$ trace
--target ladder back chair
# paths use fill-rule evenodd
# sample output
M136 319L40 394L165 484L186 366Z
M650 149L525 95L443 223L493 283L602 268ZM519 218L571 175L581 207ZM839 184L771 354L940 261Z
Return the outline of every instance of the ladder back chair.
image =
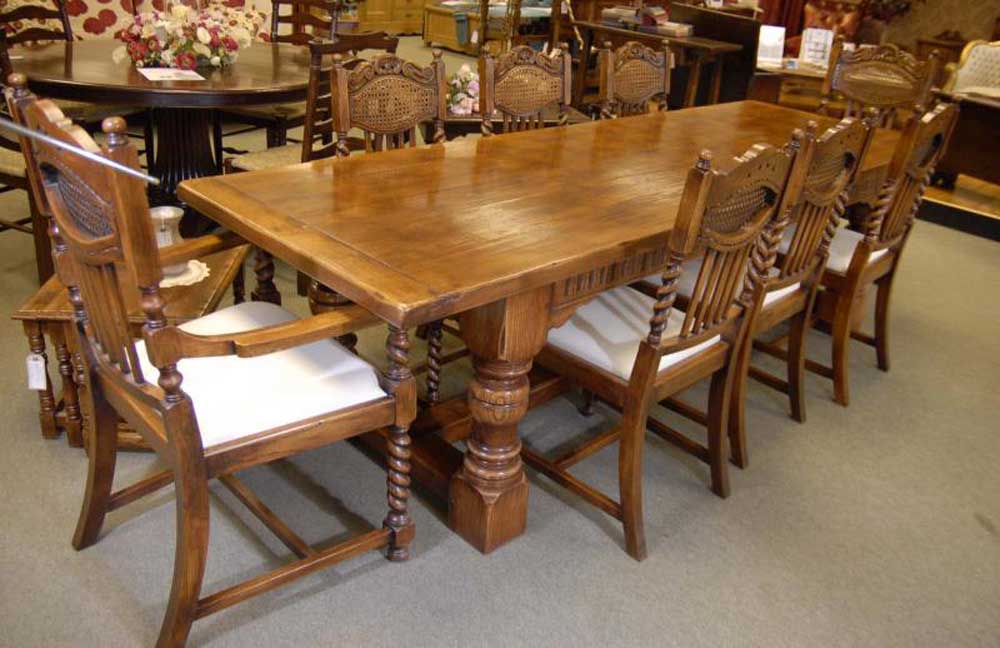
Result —
M577 310L564 324L550 331L547 344L535 361L589 391L623 413L619 424L557 458L544 457L530 449L522 449L523 460L623 523L627 553L639 561L647 555L643 528L642 457L646 427L710 465L712 491L725 498L730 491L726 452L728 411L737 351L775 255L769 252L782 235L774 229L795 153L759 144L740 157L727 173L712 168L711 155L705 151L689 174L668 245L669 260L655 298L625 286L603 293ZM704 379L710 379L707 448L649 417L650 406ZM619 498L618 502L571 474L568 468L614 441L619 441ZM673 308L683 260L699 255L703 262L685 313Z
M287 144L289 130L301 126L306 118L306 104L302 101L225 109L216 112L213 134L217 160L220 170L225 153L241 154L246 151L223 147L223 138L254 131L262 128L266 129L266 148L281 147ZM334 40L336 33L336 20L339 0L271 0L269 39L272 43L282 43L304 46L317 39ZM245 125L227 133L223 132L223 122L235 123Z
M599 101L602 118L622 117L649 113L649 102L656 100L660 111L667 110L673 62L673 55L666 42L659 51L634 41L630 41L613 51L610 41L599 52L598 59L600 80Z
M938 66L938 55L935 50L925 62L891 44L857 48L852 51L845 49L843 39L837 39L831 51L827 74L823 83L819 114L829 114L830 102L839 97L846 99L845 116L863 118L865 109L872 108L878 112L878 126L889 127L895 124L899 109L921 111L929 104L932 82L936 77Z
M860 164L870 144L874 129L862 120L846 118L816 138L816 122L810 122L804 134L786 197L789 201L788 217L794 222L785 228L774 270L766 282L763 302L749 330L748 342L742 347L730 411L730 431L743 455L733 457L734 462L742 468L748 465L745 414L746 377L751 377L788 395L793 419L800 423L806 420L804 393L805 349L806 336L811 324L810 316L829 252L829 246L844 211L848 195ZM785 380L750 365L750 353L753 346L769 351L776 349L774 345L756 342L755 337L787 322L790 326L787 347L774 354L786 362Z
M830 333L832 340L832 367L806 360L806 368L834 381L834 401L845 406L849 404L848 373L848 343L852 338L875 347L879 369L888 372L889 310L891 290L901 255L932 174L946 147L957 120L957 105L941 103L934 110L911 118L905 127L890 164L888 178L880 193L864 234L842 227L838 229L831 242L815 310L815 327ZM872 286L876 288L874 336L856 330L864 311L866 291Z
M369 550L386 547L390 560L407 560L414 526L407 512L410 476L408 427L415 414L414 382L407 365L408 335L391 327L387 341L388 368L382 373L330 339L347 328L351 330L373 316L356 308L302 320L272 303L243 303L177 327L165 322L159 259L143 183L47 144L35 145L35 158L55 223L53 227L56 268L68 291L93 391L95 428L90 444L88 481L73 546L81 550L97 541L106 513L173 482L175 486L177 525L173 584L157 645L182 646L194 621L302 576ZM385 429L388 446L388 513L380 527L328 548L313 548L288 528L233 473L374 430ZM216 476L299 558L290 564L207 596L201 596L209 534L208 481ZM106 147L99 147L83 130L69 123L53 103L41 100L26 106L28 125L62 141L136 168L138 158L120 117L105 120ZM162 473L113 493L116 413L137 429L169 467ZM146 319L141 340L134 340L127 325L122 285L135 284Z
M501 116L503 133L544 128L543 109L557 105L561 119L560 123L565 123L565 111L571 100L571 88L570 57L565 47L555 49L549 53L538 52L528 45L519 45L496 57L486 53L481 56L479 62L480 86L480 109L482 116L482 134L487 137L493 134L493 114Z

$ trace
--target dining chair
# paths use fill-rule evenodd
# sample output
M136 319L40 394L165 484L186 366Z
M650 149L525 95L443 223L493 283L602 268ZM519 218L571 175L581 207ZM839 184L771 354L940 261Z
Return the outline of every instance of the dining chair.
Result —
M382 32L341 35L334 41L316 39L308 43L310 58L309 76L302 141L298 144L289 144L249 153L226 159L225 172L250 171L311 161L335 155L333 120L331 111L332 107L331 79L334 54L355 54L364 50L377 50L388 53L395 53L399 40ZM350 60L344 65L355 66L361 61Z
M610 41L598 52L599 82L599 101L601 118L609 118L648 114L650 102L656 99L659 111L667 110L673 61L673 55L666 42L659 51L635 41L630 41L613 51Z
M90 445L87 487L72 545L79 550L97 542L106 514L174 482L177 518L173 584L157 643L161 646L183 646L193 621L368 550L386 547L389 560L407 560L414 527L408 513L410 459L408 427L415 415L415 383L408 367L407 331L390 327L386 345L388 367L381 372L330 339L373 318L357 307L300 320L274 304L248 301L177 327L166 322L160 286L162 275L143 183L40 141L35 148L35 160L55 222L53 230L56 267L70 297L93 392L95 427ZM370 431L383 431L388 447L388 512L381 527L323 549L308 545L236 477L235 473ZM209 538L208 481L216 477L298 557L291 564L201 597ZM26 105L28 125L67 144L137 169L137 152L125 135L125 121L117 117L104 121L107 144L100 148L86 132L67 121L53 103L42 100ZM138 430L169 468L130 486L113 492L115 426L119 415ZM141 341L131 337L123 307L126 289L138 289L146 318Z
M299 102L228 108L216 111L213 126L213 140L219 167L223 164L224 153L246 154L246 151L223 147L225 138L265 128L267 148L282 147L286 145L288 131L303 125L306 118L306 102ZM336 35L336 22L339 0L271 0L270 26L269 37L270 42L304 46L317 39L334 39ZM244 125L226 133L223 128L223 122Z
M837 38L831 50L829 64L822 88L822 96L818 112L825 115L831 112L831 103L839 98L846 100L844 116L863 118L865 110L871 108L878 112L878 126L889 127L895 125L899 109L923 111L930 100L931 86L937 74L938 56L935 50L925 62L891 44L861 47L851 50L847 49L843 39Z
M563 124L571 96L570 57L564 46L548 53L536 51L528 45L519 45L495 57L487 52L479 58L480 92L480 111L482 115L482 135L486 137L493 134L493 118L496 113L502 118L502 133L544 128L543 110L550 106L557 106Z
M832 367L806 359L805 368L834 381L834 401L846 407L849 403L848 374L848 343L853 338L875 348L878 368L889 371L889 311L891 291L900 259L932 173L947 144L957 119L958 109L954 104L941 103L928 113L914 115L905 127L890 164L888 175L863 233L843 227L836 230L829 247L829 255L814 308L814 327L830 334L832 339ZM874 334L869 336L857 329L866 310L866 295L870 287L876 288Z
M797 204L790 205L789 216L794 222L785 229L774 270L766 282L763 301L749 329L747 341L741 348L730 410L729 429L733 444L733 462L743 469L748 465L748 445L746 440L745 399L748 377L785 393L789 399L792 419L801 423L806 421L804 381L806 336L812 324L811 315L833 237L840 219L844 215L847 198L875 131L867 121L847 117L816 138L816 122L810 122L804 134L793 177L788 184L799 187ZM789 332L787 345L782 354L786 367L784 380L750 364L754 343L761 349L766 343L756 341L758 336L785 326Z
M668 242L668 260L655 299L625 285L603 293L576 310L566 321L549 332L547 344L534 361L590 391L623 414L618 424L556 458L546 457L527 448L521 450L524 461L623 523L627 554L640 561L647 555L643 528L642 459L646 428L710 465L712 492L726 498L730 491L726 451L728 411L736 366L736 355L764 289L764 281L774 261L784 219L779 210L795 157L794 146L781 149L758 144L736 160L728 172L713 168L710 153L704 152L690 171ZM710 379L707 448L649 416L650 407L704 379ZM619 501L614 499L570 473L570 467L617 440L619 444ZM686 312L674 308L679 281L684 273L683 261L697 257L703 259Z

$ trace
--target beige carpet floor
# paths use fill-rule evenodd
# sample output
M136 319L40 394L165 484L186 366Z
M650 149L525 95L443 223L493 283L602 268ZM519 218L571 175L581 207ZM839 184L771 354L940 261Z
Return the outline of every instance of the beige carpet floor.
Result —
M481 555L447 529L438 504L420 493L411 500L418 533L411 562L392 565L376 554L366 555L196 623L189 643L201 646L900 646L1000 646L1000 300L1000 248L994 243L921 222L917 224L898 278L892 316L892 372L877 371L872 350L859 344L851 349L852 406L845 409L832 403L830 384L812 375L807 381L809 423L792 423L782 396L752 384L748 403L751 467L733 473L733 495L723 502L709 492L705 468L650 435L644 462L649 559L637 564L624 554L619 525L532 471L527 533L490 556ZM174 505L170 488L110 515L100 543L80 553L70 547L86 470L83 452L39 437L36 395L25 388L25 339L9 315L33 291L33 258L26 236L0 233L0 427L4 443L0 458L0 646L142 646L154 643L168 594L173 555ZM309 541L323 543L380 522L384 513L384 475L379 467L350 445L339 444L245 473L245 480ZM206 591L214 591L284 562L290 554L224 490L215 487ZM614 422L614 414L604 409L588 420L577 413L574 398L562 398L530 413L521 428L527 445L549 449ZM578 466L578 474L610 490L615 480L615 451L611 447ZM122 453L117 483L126 484L157 469L147 453ZM305 310L292 289L293 272L281 267L281 286L291 309ZM21 196L4 194L0 208L10 214L26 209ZM826 359L828 339L816 333L809 339L812 355ZM458 391L468 368L450 366L448 391ZM381 338L368 335L361 346L371 357L380 354Z

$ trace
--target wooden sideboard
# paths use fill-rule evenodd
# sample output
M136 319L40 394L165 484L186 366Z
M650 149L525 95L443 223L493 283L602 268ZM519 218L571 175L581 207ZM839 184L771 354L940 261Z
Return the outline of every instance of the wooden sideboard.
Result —
M437 45L449 50L478 57L479 49L478 43L472 42L471 35L475 32L480 39L483 32L480 28L481 19L477 10L459 10L442 6L429 1L423 8L422 23L423 43L428 46ZM467 43L461 43L458 38L455 19L456 13L464 13L468 20L468 32L470 39Z
M358 16L359 20L358 31L384 31L394 34L409 34L420 33L423 23L423 8L424 0L365 0L359 7Z

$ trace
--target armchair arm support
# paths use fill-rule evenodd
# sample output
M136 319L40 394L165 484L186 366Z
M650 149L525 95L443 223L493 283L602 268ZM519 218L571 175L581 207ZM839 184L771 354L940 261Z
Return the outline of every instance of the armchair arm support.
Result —
M378 317L359 306L351 305L307 318L238 333L213 335L200 335L188 332L176 327L168 327L152 331L144 330L150 360L155 366L160 367L188 358L234 355L245 358L261 356L367 328L381 322Z
M160 249L159 251L161 263L165 265L173 264L208 255L242 245L247 245L246 241L233 232L224 232L219 234L209 234Z

